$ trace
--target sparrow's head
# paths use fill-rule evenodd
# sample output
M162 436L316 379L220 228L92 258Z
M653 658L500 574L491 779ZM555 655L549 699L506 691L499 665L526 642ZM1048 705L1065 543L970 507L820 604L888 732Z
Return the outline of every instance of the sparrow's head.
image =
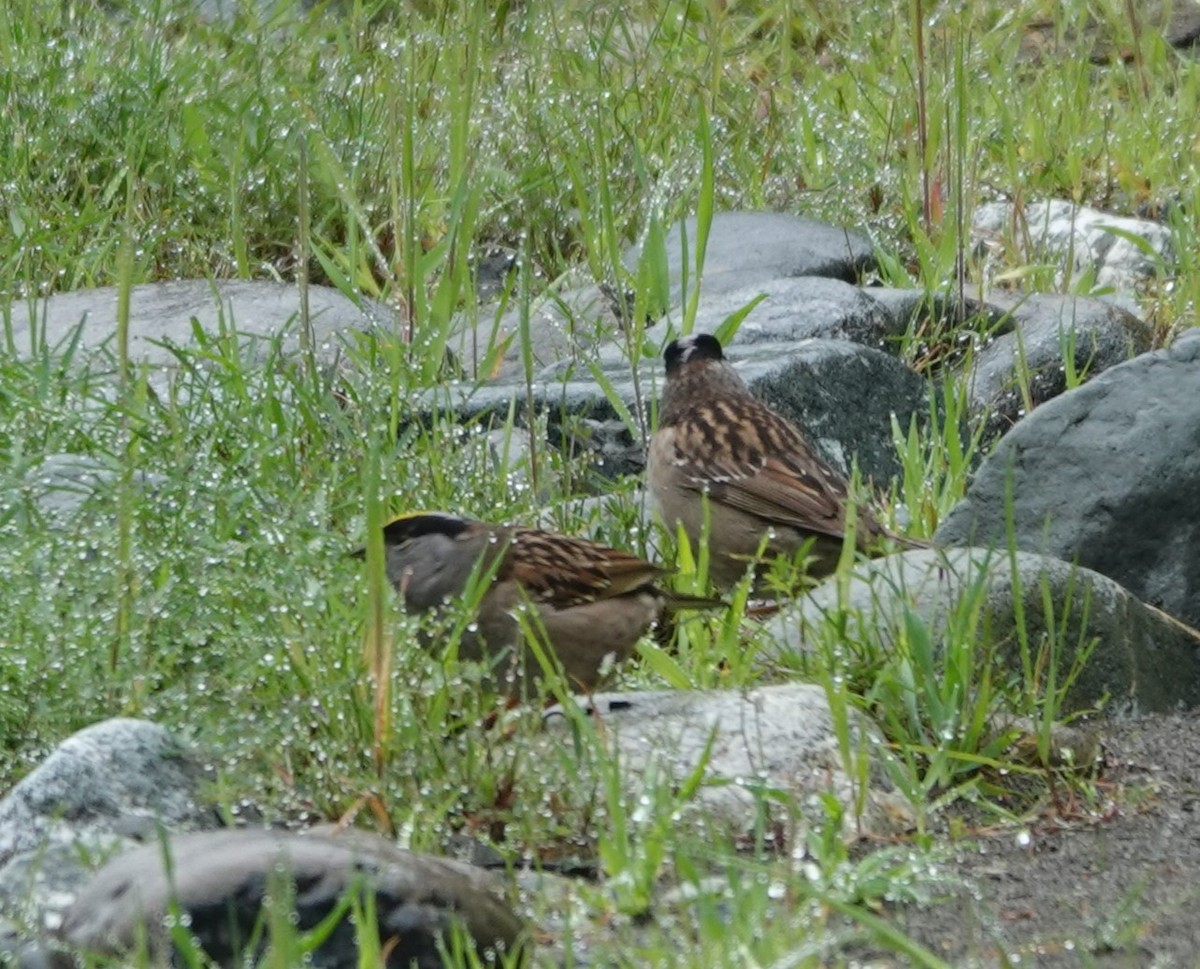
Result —
M704 333L697 333L677 339L668 344L664 353L664 360L667 376L671 377L678 373L686 366L699 360L720 361L725 360L721 344L714 336Z

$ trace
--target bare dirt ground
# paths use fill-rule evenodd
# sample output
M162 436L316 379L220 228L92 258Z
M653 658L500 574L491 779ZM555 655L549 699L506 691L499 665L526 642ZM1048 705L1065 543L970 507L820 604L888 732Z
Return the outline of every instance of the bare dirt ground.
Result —
M1191 969L1200 965L1200 714L1180 714L1100 723L1105 765L1097 785L1102 795L1111 799L1111 809L1073 819L1048 812L1019 832L1009 829L991 836L973 837L951 864L970 888L933 906L895 909L889 916L912 937L954 966L1005 966Z

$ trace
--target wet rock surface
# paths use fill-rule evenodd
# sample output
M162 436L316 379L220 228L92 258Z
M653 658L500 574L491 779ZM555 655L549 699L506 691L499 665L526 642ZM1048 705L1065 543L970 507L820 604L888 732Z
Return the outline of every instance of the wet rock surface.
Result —
M701 289L708 297L771 281L795 277L823 277L854 283L875 264L872 244L868 236L859 229L834 225L797 215L774 212L728 211L714 214L705 251ZM665 257L672 288L672 302L677 303L682 299L681 282L686 271L694 281L697 228L694 217L673 225L665 236ZM633 246L625 256L626 267L634 271L641 257L641 246ZM683 260L683 239L688 240L689 261Z
M90 726L64 741L40 766L29 774L0 800L0 864L10 863L16 856L38 849L45 841L65 842L77 836L81 830L132 837L151 832L159 821L173 826L210 824L215 820L210 811L198 804L197 786L202 774L200 768L165 729L143 720L113 719Z
M148 721L120 718L99 722L71 736L0 800L0 956L29 947L30 941L58 925L77 888L88 875L87 860L107 857L156 834L160 825L183 830L216 826L216 813L199 800L200 767L167 730Z
M975 353L968 381L972 423L983 424L982 440L990 444L1009 430L1025 413L1029 406L1037 407L1066 391L1073 382L1081 383L1153 347L1150 326L1112 302L1084 297L1035 294L1017 297L995 294L990 305L1007 313L1008 327L982 344Z
M1156 221L1128 217L1060 200L1049 200L1018 205L1010 202L995 202L978 206L972 220L972 234L983 246L1016 244L1027 259L1052 262L1071 261L1060 272L1060 279L1076 280L1087 272L1098 286L1120 289L1132 289L1174 263L1175 258L1170 227Z
M951 511L938 530L937 540L946 544L1005 545L1008 511L1010 506L1016 547L1070 561L1113 578L1139 598L1195 626L1200 623L1200 389L1200 335L1190 334L1168 349L1144 354L1039 407L1009 432L981 465L963 501Z

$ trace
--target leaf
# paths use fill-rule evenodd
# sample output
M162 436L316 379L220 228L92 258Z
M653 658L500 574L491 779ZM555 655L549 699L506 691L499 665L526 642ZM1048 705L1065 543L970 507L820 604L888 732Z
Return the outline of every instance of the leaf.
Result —
M741 308L728 315L717 328L714 335L723 346L727 346L733 339L744 320L758 305L766 299L768 294L764 292L759 294Z
M672 688L684 690L693 688L693 684L687 674L675 659L658 646L643 640L638 645L638 654L643 664Z

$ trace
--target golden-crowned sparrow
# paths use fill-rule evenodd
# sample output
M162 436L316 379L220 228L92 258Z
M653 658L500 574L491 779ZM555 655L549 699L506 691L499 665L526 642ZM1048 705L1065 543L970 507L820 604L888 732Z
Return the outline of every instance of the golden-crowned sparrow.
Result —
M724 356L720 342L709 334L695 334L670 342L664 354L666 381L659 412L659 425L650 442L647 469L648 487L666 524L680 523L693 545L699 542L707 505L710 579L718 586L727 587L739 581L765 541L769 556L794 554L812 539L807 574L818 578L833 571L843 545L848 497L847 479L818 455L797 427L754 396ZM886 537L904 545L924 544L900 538L883 527L868 508L856 507L855 541L859 550L871 554Z
M517 651L522 635L517 612L528 603L530 627L550 646L572 690L589 693L597 687L604 672L630 655L638 639L667 611L682 608L705 608L720 604L719 600L677 595L655 585L667 572L640 557L587 540L533 528L494 525L440 513L417 513L399 517L383 528L388 577L411 612L433 611L462 596L473 574L491 578L479 601L477 616L460 642L460 657L495 662L499 689L511 695L521 694L542 669L528 649Z

